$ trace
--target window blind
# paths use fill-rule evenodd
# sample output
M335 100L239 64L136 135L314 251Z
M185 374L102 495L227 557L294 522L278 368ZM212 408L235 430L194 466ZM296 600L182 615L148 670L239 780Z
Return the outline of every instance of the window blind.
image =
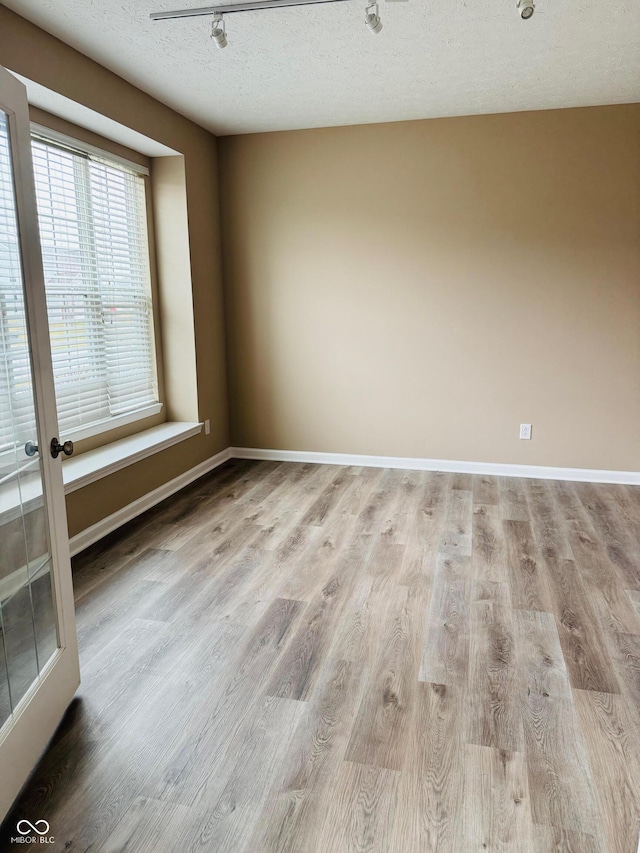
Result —
M13 450L29 440L36 440L34 403L21 260L10 151L9 127L6 115L0 111L0 479L8 467L15 467L16 457Z
M80 427L103 424L105 431L113 418L142 409L158 401L144 177L121 165L78 150L73 150L38 135L32 138L33 161L59 427L61 435L73 435Z

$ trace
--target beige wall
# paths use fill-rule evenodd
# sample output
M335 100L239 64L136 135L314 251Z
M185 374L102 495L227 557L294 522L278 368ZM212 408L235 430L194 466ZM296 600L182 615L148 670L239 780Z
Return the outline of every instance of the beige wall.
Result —
M184 155L187 210L189 221L189 248L193 294L196 350L198 410L200 419L211 419L211 435L202 434L69 495L67 501L70 534L74 534L225 448L229 444L219 237L216 140L212 135L92 61L0 5L0 64L166 145ZM170 287L171 281L161 281L161 286Z
M243 446L640 471L640 105L631 105L252 135L219 140L232 442ZM533 441L518 441L519 423L533 423Z

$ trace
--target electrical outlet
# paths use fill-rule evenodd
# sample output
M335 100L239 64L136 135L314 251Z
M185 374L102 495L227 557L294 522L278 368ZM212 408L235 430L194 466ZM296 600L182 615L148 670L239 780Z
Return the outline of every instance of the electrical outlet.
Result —
M211 431L210 424L210 420L206 419L204 423L204 427L205 435L209 435Z
M531 440L532 436L532 424L520 424L520 429L519 438L522 440Z

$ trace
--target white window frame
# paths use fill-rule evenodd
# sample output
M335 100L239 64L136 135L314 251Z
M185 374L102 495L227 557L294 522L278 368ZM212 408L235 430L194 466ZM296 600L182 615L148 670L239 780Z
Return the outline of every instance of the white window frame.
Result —
M150 171L148 167L107 150L85 142L35 122L31 122L31 135L45 141L49 140L81 154L88 154L134 171L145 177L145 190L147 195L150 189L148 182ZM86 424L70 430L62 431L59 437L63 440L69 439L77 441L97 436L128 425L154 417L162 412L164 405L161 398L159 401L148 405L138 410L117 415L109 419ZM158 385L158 394L162 394L161 366L158 348L158 316L157 291L153 284L153 271L154 267L150 244L148 248L149 254L149 265L152 278L152 305L154 328L154 355ZM151 234L152 224L149 214L149 203L147 198L146 214L148 230Z

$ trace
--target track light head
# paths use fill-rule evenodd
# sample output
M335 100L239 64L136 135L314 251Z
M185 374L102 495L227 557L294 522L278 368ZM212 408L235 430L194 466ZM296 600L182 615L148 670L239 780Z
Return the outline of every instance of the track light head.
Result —
M382 24L378 12L378 3L371 3L366 7L365 14L365 24L369 31L377 35L382 29Z
M216 15L213 20L210 37L214 42L217 48L221 49L226 47L228 43L224 21L221 15Z
M534 14L535 8L534 0L517 0L516 7L518 10L522 19L527 20L531 18Z

